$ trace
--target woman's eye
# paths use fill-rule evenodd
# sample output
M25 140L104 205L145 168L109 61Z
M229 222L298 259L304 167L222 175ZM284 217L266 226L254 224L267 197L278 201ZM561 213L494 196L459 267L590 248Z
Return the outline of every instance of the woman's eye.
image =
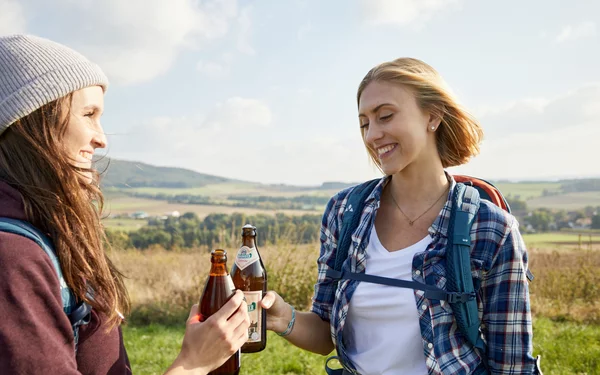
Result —
M388 115L382 116L381 115L380 120L385 121L387 121L391 119L393 115L394 114L390 114Z
M89 112L91 113L87 113L83 116L87 117L91 117L96 113L94 112Z
M369 123L363 123L365 124L361 124L360 127L362 129L364 129L369 126Z

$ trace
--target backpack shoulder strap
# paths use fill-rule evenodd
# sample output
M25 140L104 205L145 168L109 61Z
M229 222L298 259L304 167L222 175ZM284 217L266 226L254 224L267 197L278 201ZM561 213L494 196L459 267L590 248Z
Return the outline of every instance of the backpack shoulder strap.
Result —
M449 292L475 294L474 285L471 273L471 240L470 231L479 208L480 198L478 190L470 186L458 182L454 189L448 232L448 244L446 250L446 266L447 288ZM476 299L472 299L465 302L451 304L458 327L467 340L480 350L480 354L485 355L487 349L479 331L480 324Z
M30 223L20 220L2 217L0 217L0 231L15 234L29 239L37 243L49 257L53 265L59 280L61 297L63 310L69 319L74 333L76 351L79 337L78 332L79 326L89 323L91 306L84 302L78 304L75 296L72 291L68 286L65 280L57 257L51 239Z
M358 226L366 200L381 179L375 179L366 182L355 187L349 194L347 198L346 209L342 217L342 221L338 240L334 270L341 271L344 261L347 259L350 246L352 239L352 234Z

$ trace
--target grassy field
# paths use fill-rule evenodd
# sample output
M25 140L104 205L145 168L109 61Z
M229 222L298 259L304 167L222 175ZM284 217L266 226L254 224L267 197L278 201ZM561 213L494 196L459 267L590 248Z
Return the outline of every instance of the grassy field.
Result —
M600 234L588 232L549 232L545 233L524 234L523 237L529 249L530 248L541 248L548 250L564 248L571 249L582 249L591 247L600 248Z
M530 237L530 267L537 278L530 285L532 311L534 315L534 353L542 355L545 375L588 374L600 374L600 249L588 250L575 250L568 248L554 250L532 246ZM162 250L142 251L112 251L111 257L117 266L128 276L126 283L132 299L133 310L124 329L124 337L135 374L157 374L166 369L179 350L183 332L183 323L192 304L198 301L209 266L208 248L189 252L175 253ZM315 260L318 253L318 244L259 247L269 272L269 288L276 290L289 302L301 309L309 308L316 273ZM270 335L267 349L263 353L243 355L241 374L323 374L324 357L296 349L276 335ZM563 238L549 236L544 241L552 240L559 241Z
M545 189L547 192L560 192L560 183L547 182L541 183L527 183L523 182L519 183L509 183L503 182L494 184L505 196L511 196L515 197L519 196L521 200L528 200L542 196Z
M121 189L109 188L114 192L129 192L153 194L159 194L161 193L169 195L187 194L194 195L209 196L213 198L224 198L231 195L265 196L282 197L290 197L302 195L325 196L330 197L339 190L306 189L280 188L267 185L245 183L220 183L218 184L211 184L200 187L186 188L171 188L149 187L134 187L126 189Z
M542 368L545 375L585 375L600 374L600 325L582 325L571 323L558 323L546 318L539 318L534 321L534 329L535 353L542 355ZM178 354L184 330L184 326L167 326L154 324L142 327L124 327L124 338L134 374L162 374ZM299 349L269 331L267 347L263 352L252 354L242 354L240 375L253 375L277 374L323 375L326 357Z
M240 207L235 207L212 205L198 205L190 204L170 203L166 201L121 196L109 199L105 203L105 213L113 215L127 213L132 213L138 211L143 211L151 215L163 215L174 211L178 211L182 214L186 212L194 212L201 218L213 213L225 213L230 214L236 212L243 212L249 215L262 213L272 215L279 212L289 215L300 215L316 213L322 214L322 211L299 210L270 210Z
M105 227L109 229L125 231L127 232L132 231L139 229L147 224L147 220L139 220L123 218L115 219L117 218L111 218L109 219L105 219L102 221Z
M593 206L595 207L600 206L600 192L596 191L597 192L583 192L563 194L552 196L539 197L537 198L528 200L527 204L529 208L541 208L543 207L568 210L573 209L579 209L588 206Z

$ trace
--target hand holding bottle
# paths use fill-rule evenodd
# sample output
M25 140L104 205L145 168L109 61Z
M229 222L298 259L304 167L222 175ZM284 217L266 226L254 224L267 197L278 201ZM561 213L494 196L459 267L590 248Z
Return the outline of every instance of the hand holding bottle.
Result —
M229 301L219 310L204 321L200 322L199 305L193 305L187 323L181 351L173 364L164 375L192 374L206 374L222 365L246 342L248 329L250 321L247 312L248 308L242 292L236 291Z

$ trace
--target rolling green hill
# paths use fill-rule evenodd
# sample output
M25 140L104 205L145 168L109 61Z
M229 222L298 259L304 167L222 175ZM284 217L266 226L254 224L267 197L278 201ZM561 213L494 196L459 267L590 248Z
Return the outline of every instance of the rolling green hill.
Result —
M215 184L235 182L236 180L200 173L190 170L181 168L165 167L160 167L138 162L125 161L114 159L104 158L96 161L96 167L100 172L104 171L102 182L103 187L127 188L146 187L177 188L187 188L200 187L211 184Z

